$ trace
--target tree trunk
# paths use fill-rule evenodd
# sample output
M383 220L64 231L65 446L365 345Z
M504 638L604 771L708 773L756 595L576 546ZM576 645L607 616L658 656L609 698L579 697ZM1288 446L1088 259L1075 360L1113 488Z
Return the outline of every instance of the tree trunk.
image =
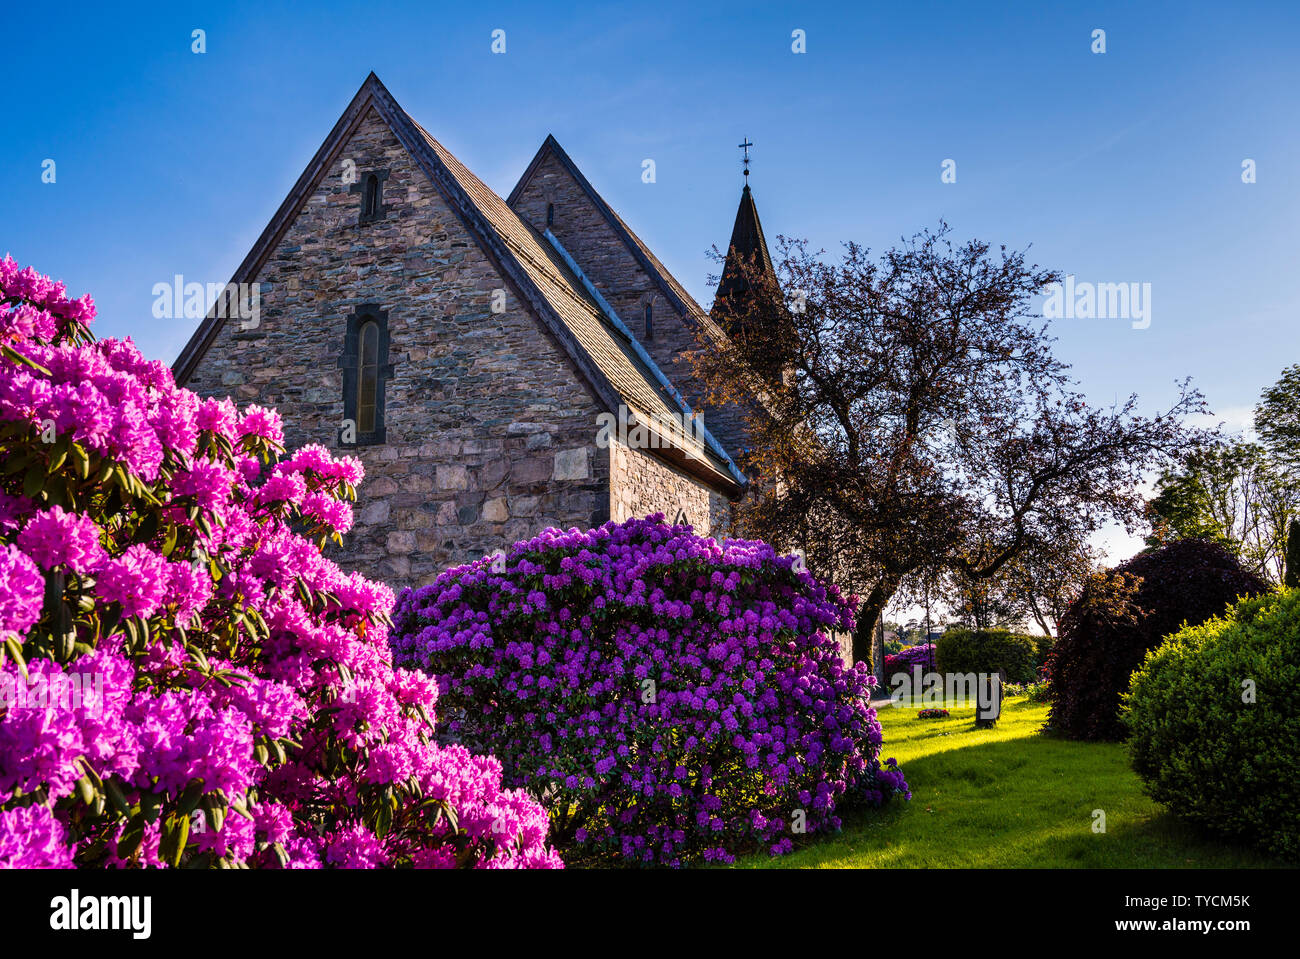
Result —
M898 580L885 578L875 585L859 607L857 623L853 636L853 652L854 662L869 663L879 685L882 689L885 683L883 613L884 609L898 588Z

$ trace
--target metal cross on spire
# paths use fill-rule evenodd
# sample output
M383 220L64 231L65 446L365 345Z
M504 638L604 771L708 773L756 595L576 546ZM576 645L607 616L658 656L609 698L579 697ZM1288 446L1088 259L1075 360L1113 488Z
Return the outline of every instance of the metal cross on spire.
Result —
M743 173L747 186L747 179L750 173L749 168L750 159L749 150L754 144L745 137L742 143L737 146L744 150L743 159L744 164Z

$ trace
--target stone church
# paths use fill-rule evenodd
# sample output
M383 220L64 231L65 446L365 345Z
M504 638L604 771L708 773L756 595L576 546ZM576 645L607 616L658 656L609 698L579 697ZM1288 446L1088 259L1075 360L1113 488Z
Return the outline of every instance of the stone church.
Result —
M724 335L717 320L702 309L596 190L552 136L547 138L506 200L494 193L401 108L371 73L238 269L232 284L257 284L261 299L255 323L210 312L173 364L177 380L199 394L276 407L284 418L288 446L318 443L363 460L367 474L339 562L397 587L427 583L444 569L488 554L549 527L582 528L657 513L714 535L726 532L732 503L745 494L747 480L736 464L745 445L740 410L710 408L682 353L697 348L697 334ZM736 286L735 256L771 261L748 186L744 188L719 291Z

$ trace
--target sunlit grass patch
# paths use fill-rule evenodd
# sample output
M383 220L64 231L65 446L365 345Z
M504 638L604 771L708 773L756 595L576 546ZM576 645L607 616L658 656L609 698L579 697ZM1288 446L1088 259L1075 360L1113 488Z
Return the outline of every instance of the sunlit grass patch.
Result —
M973 707L950 708L950 717L917 719L917 705L878 708L885 738L881 758L895 757L907 775L914 799L848 813L841 834L811 839L792 854L775 859L760 854L739 860L736 866L749 868L1016 867L1158 868L1169 867L1255 867L1280 865L1257 852L1207 838L1177 821L1142 793L1123 744L1072 742L1044 732L1048 706L1010 697L995 728L975 729ZM1094 831L1097 809L1105 814L1105 832Z

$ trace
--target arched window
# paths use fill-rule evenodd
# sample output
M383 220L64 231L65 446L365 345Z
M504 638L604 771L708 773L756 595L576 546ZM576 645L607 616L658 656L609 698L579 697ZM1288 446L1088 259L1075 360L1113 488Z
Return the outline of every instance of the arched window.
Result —
M380 203L380 181L376 174L371 173L366 176L363 195L361 218L366 221L377 218Z
M555 212L553 203L548 203L546 210L546 224L548 227L554 225L554 214Z
M386 443L385 410L385 386L395 372L389 362L390 342L387 311L381 309L380 304L361 304L348 318L338 365L343 372L343 421L341 425L339 441L341 445L373 445Z
M361 434L371 434L375 431L379 373L379 325L373 318L367 318L360 327L358 339L358 366L356 407L357 413L357 431Z
M643 310L644 320L644 335L646 340L652 340L654 335L653 320L653 303L647 302L644 306Z

